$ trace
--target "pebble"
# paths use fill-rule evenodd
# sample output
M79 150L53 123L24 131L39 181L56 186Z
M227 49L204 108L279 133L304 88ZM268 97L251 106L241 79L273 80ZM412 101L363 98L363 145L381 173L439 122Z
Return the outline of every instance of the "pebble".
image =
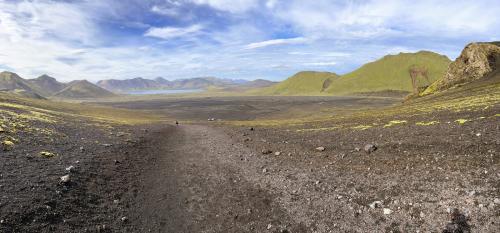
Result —
M265 167L262 171L263 173L267 173L268 171L267 167L266 169Z
M384 208L383 210L383 214L385 215L389 215L392 214L393 211L392 210L388 208Z
M70 180L70 175L66 175L61 177L60 178L61 183L65 183L63 184L69 183L71 179Z
M123 222L125 222L129 219L126 217L122 217L121 220Z
M500 205L500 198L495 198L494 201L494 203Z
M317 147L316 150L319 151L325 151L325 147Z
M377 150L378 149L376 145L371 144L367 144L366 146L365 144L364 151L368 154L369 154Z
M381 201L375 201L370 204L369 205L370 208L373 209L380 207L381 207L382 203Z
M267 230L270 230L272 228L272 224L268 224L267 226Z
M262 154L271 154L272 152L272 151L268 149L264 149L263 151L262 149Z
M274 155L278 156L282 153L278 151L274 153L276 154Z
M65 170L69 172L72 172L70 171L74 170L75 167L71 165L72 166L67 167Z

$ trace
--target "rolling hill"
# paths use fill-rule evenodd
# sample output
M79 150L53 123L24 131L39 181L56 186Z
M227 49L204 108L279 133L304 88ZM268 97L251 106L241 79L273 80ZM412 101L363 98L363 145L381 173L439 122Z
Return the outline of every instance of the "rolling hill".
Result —
M258 90L252 91L253 94L268 95L316 95L320 94L332 83L340 77L337 74L328 72L303 71L296 74L286 80L272 86Z
M5 71L0 73L0 90L8 91L19 90L23 90L29 92L36 92L35 87L15 73Z
M420 71L427 73L427 79L420 74L417 79L417 84L419 89L425 88L445 74L448 66L451 61L445 56L436 53L425 51L414 53L401 53L397 55L388 55L376 61L364 65L360 68L333 81L325 91L333 95L342 95L371 92L388 91L399 91L412 92L413 88L412 81L410 77L410 70Z
M47 75L43 75L39 77L34 79L31 79L25 80L29 83L34 87L36 91L42 95L47 97L52 95L60 91L66 87L67 85L63 83L59 82L54 78Z
M111 92L89 82L85 80L81 80L75 81L69 83L68 87L65 88L54 95L52 97L63 98L75 99L82 98L100 98L111 97L115 95Z

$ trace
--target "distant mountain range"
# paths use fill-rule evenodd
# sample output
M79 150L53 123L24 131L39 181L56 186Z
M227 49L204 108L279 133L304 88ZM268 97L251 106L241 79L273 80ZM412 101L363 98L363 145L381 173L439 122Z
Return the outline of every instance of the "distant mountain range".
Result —
M97 85L110 91L117 92L125 92L139 90L147 90L170 89L197 89L220 88L226 88L246 85L247 84L255 83L255 81L223 79L212 77L202 77L186 79L181 79L170 81L160 77L153 80L139 77L138 78L119 80L113 79L97 81ZM262 80L258 81L260 87L273 84L273 82Z
M117 93L138 90L169 89L212 89L233 92L244 92L256 95L351 95L371 93L403 93L412 94L412 96L429 94L478 79L487 75L498 77L500 72L500 43L495 41L490 43L472 43L466 47L459 58L453 63L446 56L427 51L422 51L415 53L402 53L395 55L388 55L369 63L350 73L343 75L327 72L306 71L300 72L279 83L260 79L252 81L241 80L223 79L212 77L203 77L170 81L163 78L150 79L138 78L123 80L116 80L112 79L99 81L96 85L84 80L67 83L61 83L49 76L43 75L35 79L23 79L13 72L0 72L0 91L7 91L35 98L51 97L60 98L96 98L113 96Z
M97 98L110 97L116 95L113 93L126 93L127 91L138 90L178 89L204 89L215 88L224 91L246 91L249 89L267 87L275 84L275 82L259 79L252 81L243 80L223 79L212 77L203 77L170 81L160 77L153 80L150 79L138 78L122 80L116 80L112 79L99 81L97 85L84 80L79 80L68 83L63 83L59 82L54 78L47 75L43 75L34 79L24 79L12 72L5 71L0 74L0 91L5 91L14 93L33 98L68 98L72 99L87 98Z

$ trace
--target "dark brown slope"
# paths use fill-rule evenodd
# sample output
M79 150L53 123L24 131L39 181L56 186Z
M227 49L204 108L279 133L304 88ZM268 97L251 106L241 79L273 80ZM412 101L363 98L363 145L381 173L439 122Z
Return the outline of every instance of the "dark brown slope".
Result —
M85 80L79 81L74 81L69 84L69 86L52 96L59 98L68 98L72 99L85 98L100 98L111 97L115 95L111 92L93 84Z
M34 86L37 90L39 92L45 96L50 96L60 91L66 87L67 85L63 83L59 82L54 78L50 76L46 75L43 75L39 77L34 79L31 79L25 80L29 83Z

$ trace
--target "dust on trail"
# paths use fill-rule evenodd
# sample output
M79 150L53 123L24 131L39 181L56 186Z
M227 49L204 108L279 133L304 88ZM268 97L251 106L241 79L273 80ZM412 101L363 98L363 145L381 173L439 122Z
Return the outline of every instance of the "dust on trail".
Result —
M137 198L136 216L131 217L132 222L136 222L144 231L159 232L247 232L280 231L305 232L304 227L295 221L276 201L276 196L270 192L264 187L254 184L239 167L234 166L230 158L241 153L252 154L248 149L232 145L231 140L207 127L201 126L182 125L170 130L173 132L163 132L164 142L158 149L162 152L148 171L143 173L142 182L144 191L139 194Z

